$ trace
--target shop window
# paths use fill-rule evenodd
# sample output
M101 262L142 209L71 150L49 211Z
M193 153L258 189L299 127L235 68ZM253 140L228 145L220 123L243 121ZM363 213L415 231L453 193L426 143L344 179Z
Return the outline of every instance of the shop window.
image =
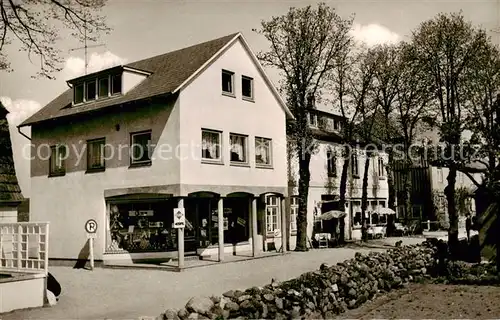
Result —
M299 198L297 197L291 197L290 201L291 201L290 223L290 229L291 233L295 233L297 230L297 219L299 207Z
M103 170L105 167L105 138L91 140L87 141L87 171L98 170Z
M266 196L266 229L267 233L273 233L276 231L274 230L279 230L279 204L280 202L278 196L274 195L270 195Z
M145 132L131 133L131 144L132 152L131 161L131 165L138 165L151 164L152 145L151 144L151 131Z
M221 154L221 132L209 130L202 130L202 160L218 161L222 161Z
M172 228L173 218L172 214L163 214L166 212L172 212L174 207L174 203L170 201L161 201L151 202L146 202L115 204L111 205L111 209L109 215L111 243L107 243L107 251L111 252L115 251L142 252L169 251L173 251L177 250L176 230ZM186 220L186 228L189 228L190 223Z
M272 140L270 139L260 137L256 137L255 140L255 157L256 165L259 166L272 166Z
M52 146L51 149L51 153L49 161L50 162L49 167L49 176L65 175L65 169L66 171L65 164L65 160L67 156L67 147L63 145L60 145L56 146Z
M355 227L359 227L361 226L362 218L362 212L358 212L360 211L356 212L354 216L353 223Z
M248 153L247 144L248 137L243 135L234 134L230 134L230 142L231 150L230 148L231 156L230 158L232 163L239 163L243 164L248 163L248 159L247 154Z

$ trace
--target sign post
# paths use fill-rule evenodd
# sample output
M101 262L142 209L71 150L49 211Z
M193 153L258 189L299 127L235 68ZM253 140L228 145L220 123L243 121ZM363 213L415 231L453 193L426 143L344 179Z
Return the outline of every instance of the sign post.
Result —
M183 269L184 263L184 239L185 217L185 209L181 206L184 206L180 199L179 204L179 208L175 208L173 212L173 221L174 221L173 225L178 231L178 265L179 271Z
M97 226L98 228L97 222L93 219L89 219L85 224L85 229L87 233L87 237L89 240L89 246L90 266L91 270L95 269L94 268L94 259L93 244L93 240L96 236Z

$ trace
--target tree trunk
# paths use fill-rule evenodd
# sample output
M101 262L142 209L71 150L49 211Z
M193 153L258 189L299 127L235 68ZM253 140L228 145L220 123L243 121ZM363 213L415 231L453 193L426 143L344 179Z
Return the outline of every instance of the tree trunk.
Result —
M412 200L411 198L412 192L411 174L410 169L406 168L405 168L403 172L404 188L404 205L405 209L404 220L405 224L407 225L412 214Z
M388 188L388 208L395 210L396 210L395 205L395 201L396 197L394 185L393 168L393 154L392 150L389 150L388 155L388 163L386 172L387 176Z
M343 157L344 161L343 163L340 182L339 191L339 210L341 211L345 211L346 197L347 184L347 180L349 165L349 148L345 147L343 151ZM344 233L341 237L341 239L345 239L345 231L344 229ZM345 228L345 218L342 219L343 223L344 223L343 227ZM348 238L349 240L350 238L350 233Z
M447 207L449 218L450 225L448 233L448 244L449 248L452 258L457 257L458 237L458 216L455 203L455 185L456 181L457 171L456 167L452 165L449 169L449 173L447 177L447 181L448 183L444 190L445 195L447 200Z
M310 152L304 151L300 147L298 151L299 167L299 183L298 187L299 199L299 203L297 219L297 242L296 246L295 251L308 251L307 242L308 244L307 229L307 215L308 195L310 180L310 170L309 168L311 156Z
M364 167L363 179L362 184L362 197L361 202L362 218L361 222L362 226L362 237L363 241L366 241L368 237L367 236L367 225L366 212L368 205L367 197L368 195L368 174L371 155L369 152L366 152L366 157Z

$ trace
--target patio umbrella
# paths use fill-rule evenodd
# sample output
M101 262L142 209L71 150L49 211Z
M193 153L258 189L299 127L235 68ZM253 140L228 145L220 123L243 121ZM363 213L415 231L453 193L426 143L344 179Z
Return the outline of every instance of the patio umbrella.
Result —
M328 220L342 218L346 216L346 213L342 211L336 210L331 210L319 216L319 219L324 220Z
M393 209L387 208L380 208L382 209L378 210L378 213L381 214L391 215L396 213Z

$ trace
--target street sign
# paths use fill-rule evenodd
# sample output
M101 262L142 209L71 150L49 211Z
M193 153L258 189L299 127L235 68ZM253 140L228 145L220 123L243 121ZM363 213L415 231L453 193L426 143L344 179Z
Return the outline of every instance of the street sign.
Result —
M174 229L175 228L185 228L185 209L183 208L175 208L173 212Z
M93 219L89 219L85 224L85 229L87 233L96 233L97 229L98 226L96 221Z
M87 239L89 239L89 245L90 267L92 271L94 268L94 260L93 245L93 241L96 237L96 233L98 226L97 222L93 219L89 219L85 224L85 229L87 233Z

